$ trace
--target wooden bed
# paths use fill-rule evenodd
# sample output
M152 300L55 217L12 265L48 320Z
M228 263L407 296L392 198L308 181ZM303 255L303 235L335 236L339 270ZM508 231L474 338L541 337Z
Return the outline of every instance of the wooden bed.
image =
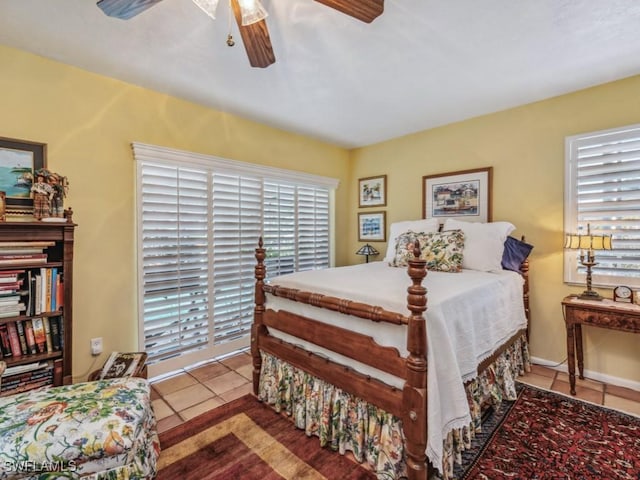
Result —
M433 467L427 459L427 338L428 332L425 316L427 308L427 290L422 284L427 273L425 260L421 260L418 244L414 249L414 258L409 260L406 305L410 315L397 314L379 307L322 294L281 287L266 283L265 251L261 238L255 254L257 262L255 269L255 305L251 339L251 350L253 361L253 381L254 393L258 394L262 361L261 352L265 352L364 400L401 419L406 457L407 477L413 480L424 480L431 477ZM396 349L379 345L371 337L282 310L274 311L266 306L266 293L317 307L378 322L406 326L406 344L409 354L404 358ZM405 380L403 388L392 387L382 382L273 336L269 332L269 328L277 329ZM523 297L526 318L529 319L528 277L529 266L526 260L520 269L524 279ZM484 370L500 354L523 334L521 330L480 365L479 370Z

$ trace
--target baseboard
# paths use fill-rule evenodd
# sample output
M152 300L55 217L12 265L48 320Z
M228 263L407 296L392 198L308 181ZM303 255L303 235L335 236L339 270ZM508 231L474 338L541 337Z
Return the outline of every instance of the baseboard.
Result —
M589 379L595 380L600 382L640 391L640 382L634 381L605 374L598 372L588 370L584 370L584 376ZM537 357L531 357L531 362L534 364L544 366L567 374L567 369L566 360L560 364L544 359Z

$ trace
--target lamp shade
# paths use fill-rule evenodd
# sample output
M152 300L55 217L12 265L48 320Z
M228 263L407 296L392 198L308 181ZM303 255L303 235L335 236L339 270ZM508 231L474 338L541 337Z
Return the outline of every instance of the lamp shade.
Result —
M588 234L584 235L576 234L567 234L565 240L564 248L572 249L599 250L612 250L612 239L611 235L598 235Z
M360 248L356 253L358 255L362 255L371 256L378 255L379 253L375 248L368 244L366 244Z

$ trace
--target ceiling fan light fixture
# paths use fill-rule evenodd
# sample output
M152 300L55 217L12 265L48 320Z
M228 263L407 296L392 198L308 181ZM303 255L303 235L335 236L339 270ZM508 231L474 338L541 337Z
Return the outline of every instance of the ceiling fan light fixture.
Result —
M209 16L213 19L216 19L215 14L219 0L193 0L194 3Z
M242 18L241 24L244 26L250 25L265 19L269 15L259 0L237 0L240 7Z

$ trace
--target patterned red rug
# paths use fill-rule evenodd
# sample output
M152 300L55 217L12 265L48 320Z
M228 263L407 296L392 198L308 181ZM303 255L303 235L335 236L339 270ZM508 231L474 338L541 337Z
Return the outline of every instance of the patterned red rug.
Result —
M516 401L506 407L506 415L501 417L494 430L473 455L473 459L460 477L465 480L501 480L505 479L552 480L560 479L577 480L640 480L640 418L583 402L561 395L527 386L523 386Z
M161 452L157 480L274 480L278 479L339 480L355 480L376 479L373 473L344 456L332 451L320 448L318 438L306 436L303 431L295 428L292 422L256 400L253 396L248 395L203 414L160 435Z

